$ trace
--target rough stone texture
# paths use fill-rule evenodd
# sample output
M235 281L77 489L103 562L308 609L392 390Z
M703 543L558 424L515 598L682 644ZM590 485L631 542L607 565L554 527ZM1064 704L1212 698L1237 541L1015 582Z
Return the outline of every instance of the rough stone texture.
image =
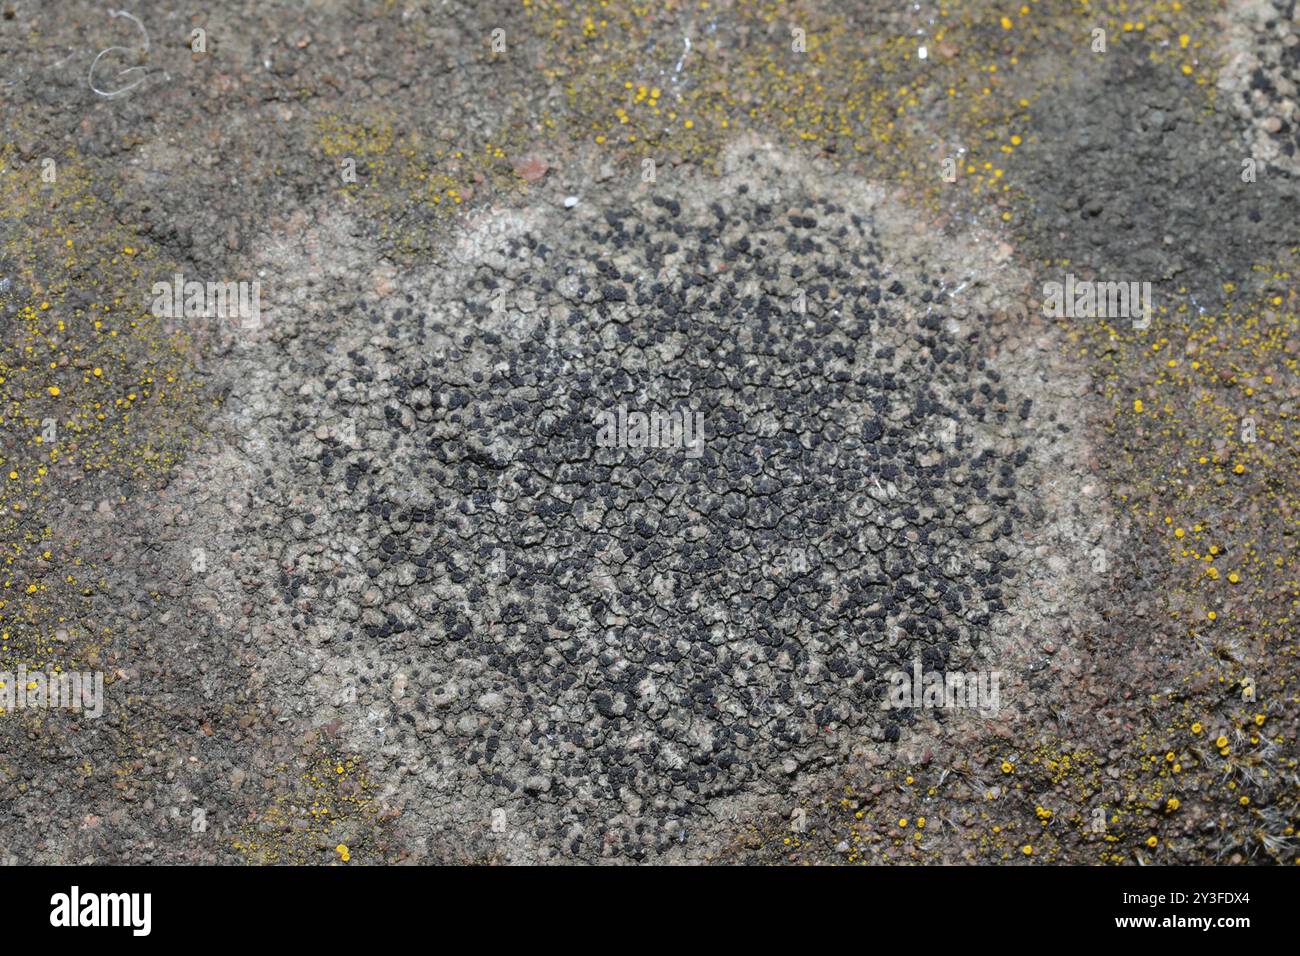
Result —
M0 666L95 668L108 676L105 717L30 711L0 715L0 856L7 862L1287 862L1296 856L1295 692L1297 355L1294 5L1078 5L1044 0L1025 15L993 5L799 3L779 17L742 5L568 14L540 1L465 5L223 4L206 19L145 2L127 19L88 4L0 4L7 138L0 156L0 533L5 555ZM1044 319L1039 289L1066 271L1154 283L1155 325ZM153 315L150 289L173 276L263 282L264 325ZM999 711L885 708L891 671L1000 673ZM702 415L703 449L602 447L596 416L618 408ZM786 17L809 26L807 58L792 50ZM1097 22L1112 38L1104 57L1087 48ZM186 47L193 27L207 29L207 54ZM1258 181L1240 180L1243 156L1260 160ZM955 183L937 176L946 157L961 158Z

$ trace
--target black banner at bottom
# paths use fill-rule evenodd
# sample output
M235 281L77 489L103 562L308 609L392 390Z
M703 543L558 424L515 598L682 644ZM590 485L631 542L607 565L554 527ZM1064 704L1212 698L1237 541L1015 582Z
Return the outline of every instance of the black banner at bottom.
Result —
M904 925L923 930L928 945L971 940L971 933L1048 931L1060 935L1067 915L1070 938L1142 936L1174 940L1193 934L1230 944L1244 934L1287 926L1299 883L1294 868L825 868L240 868L16 867L0 869L6 923L25 941L51 934L134 942L193 940L208 932L239 931L241 939L301 941L315 933L357 933L374 926L416 925L433 917L449 928L474 923L497 944L516 936L523 941L558 932L598 940L603 930L618 934L676 923L691 926L692 942L713 931L721 941L758 931L770 942L787 932L806 943L808 931L822 923L851 920L869 934L872 921L893 935Z

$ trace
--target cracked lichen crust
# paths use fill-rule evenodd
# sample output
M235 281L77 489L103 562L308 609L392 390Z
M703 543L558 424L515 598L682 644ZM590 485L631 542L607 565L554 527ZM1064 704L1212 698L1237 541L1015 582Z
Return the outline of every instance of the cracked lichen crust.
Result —
M714 799L781 786L792 765L821 765L831 727L895 741L912 712L882 709L887 672L988 667L990 629L1014 570L1004 546L1018 519L1016 478L1029 402L990 365L981 325L949 314L965 277L926 272L890 251L874 225L880 193L857 188L838 195L753 151L739 158L728 178L634 192L623 204L567 211L563 230L544 221L501 238L471 267L365 309L352 334L301 372L322 388L285 423L293 457L272 475L254 525L289 534L280 572L249 596L329 652L340 685L384 677L394 691L366 716L428 784L432 811L452 800L480 821L500 807L535 855L642 858L668 847ZM703 424L694 444L618 448L618 429L602 440L601 415L686 411Z

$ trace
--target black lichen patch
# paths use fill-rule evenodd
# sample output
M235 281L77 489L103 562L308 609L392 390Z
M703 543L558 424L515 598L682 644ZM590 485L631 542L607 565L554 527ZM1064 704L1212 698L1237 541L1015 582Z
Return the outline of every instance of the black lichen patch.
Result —
M1016 481L1027 401L987 363L986 332L949 316L956 278L890 262L867 206L850 209L793 182L696 195L643 194L569 223L560 242L548 228L520 234L454 284L462 295L430 306L416 297L368 309L369 335L358 348L305 358L324 395L289 424L293 466L273 477L261 523L291 530L297 555L355 554L349 575L314 571L329 560L303 559L273 584L296 629L337 639L336 653L393 661L419 696L413 708L397 702L396 732L411 751L454 756L447 774L460 797L560 831L533 833L547 854L642 857L665 847L710 800L777 785L783 772L828 756L827 729L844 726L874 740L896 740L912 712L881 709L887 674L920 660L927 670L974 669L991 651L987 637L1014 577L1009 541L1019 516ZM700 446L604 447L598 417L619 410L700 415Z

